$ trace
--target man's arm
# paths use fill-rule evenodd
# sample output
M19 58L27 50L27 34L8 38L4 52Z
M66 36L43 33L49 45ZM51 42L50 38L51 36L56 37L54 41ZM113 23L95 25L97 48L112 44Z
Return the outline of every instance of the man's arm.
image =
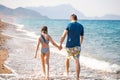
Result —
M62 48L62 45L68 32L69 31L65 30L62 35L60 41L60 45Z
M80 36L80 44L84 43L83 42L84 36Z
M80 44L82 45L84 37L84 27L82 27L82 31L80 35Z

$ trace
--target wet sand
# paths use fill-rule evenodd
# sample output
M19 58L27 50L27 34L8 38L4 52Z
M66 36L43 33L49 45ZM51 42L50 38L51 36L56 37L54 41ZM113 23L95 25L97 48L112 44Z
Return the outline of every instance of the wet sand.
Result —
M9 57L6 63L6 65L10 66L17 74L15 75L0 75L0 80L18 80L44 80L42 76L41 67L41 65L39 56L39 54L37 59L35 59L33 58L35 50L35 41L25 40L23 41L23 38L13 37L11 39L7 40L6 45L9 49ZM54 50L58 50L51 47L50 62L50 80L75 80L75 67L74 60L71 59L70 62L70 71L69 76L66 77L64 74L65 69L64 60L65 62L65 57L64 55L53 52ZM82 64L81 65L81 71L80 80L120 80L120 73L112 73L101 71L91 69L86 67ZM20 31L16 31L16 29L12 29L15 34L16 32L16 35L20 33ZM26 46L20 45L21 44L23 44L24 42L24 45L28 45ZM18 45L17 43L19 43L20 44ZM12 47L13 46L15 47Z
M1 21L0 22L0 74L9 74L13 72L5 66L4 63L8 57L8 50L6 48L5 44L6 40L10 38L10 37L2 34L2 31L6 29L8 25L8 24Z

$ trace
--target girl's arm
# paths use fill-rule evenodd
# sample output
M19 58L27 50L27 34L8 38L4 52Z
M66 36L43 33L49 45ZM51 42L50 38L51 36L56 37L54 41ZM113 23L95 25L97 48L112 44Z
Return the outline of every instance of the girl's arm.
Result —
M61 48L55 43L51 37L52 36L49 36L49 40L52 44L53 45L59 49Z
M37 57L37 53L39 48L40 43L40 39L39 37L38 41L35 54L34 57L35 59Z

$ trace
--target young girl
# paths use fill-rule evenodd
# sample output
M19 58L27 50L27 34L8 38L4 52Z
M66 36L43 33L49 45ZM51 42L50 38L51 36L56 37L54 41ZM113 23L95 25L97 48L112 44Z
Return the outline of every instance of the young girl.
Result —
M35 56L34 55L35 59L37 57L37 53L40 45L41 43L41 54L40 55L42 66L43 75L46 77L44 78L48 80L49 76L49 59L50 53L49 42L50 42L56 47L60 50L61 49L52 39L50 35L48 35L48 31L47 26L43 26L41 30L41 36L39 37L37 46Z

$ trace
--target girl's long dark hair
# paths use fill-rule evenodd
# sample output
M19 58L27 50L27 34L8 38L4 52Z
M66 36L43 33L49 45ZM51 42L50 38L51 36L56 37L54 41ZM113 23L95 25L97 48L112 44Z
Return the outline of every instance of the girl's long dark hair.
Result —
M41 33L43 33L48 34L48 30L47 26L43 26L41 29Z
M43 26L41 29L41 33L47 34L48 34L48 30L47 26ZM44 41L45 43L46 41L43 35L41 34L41 36Z

